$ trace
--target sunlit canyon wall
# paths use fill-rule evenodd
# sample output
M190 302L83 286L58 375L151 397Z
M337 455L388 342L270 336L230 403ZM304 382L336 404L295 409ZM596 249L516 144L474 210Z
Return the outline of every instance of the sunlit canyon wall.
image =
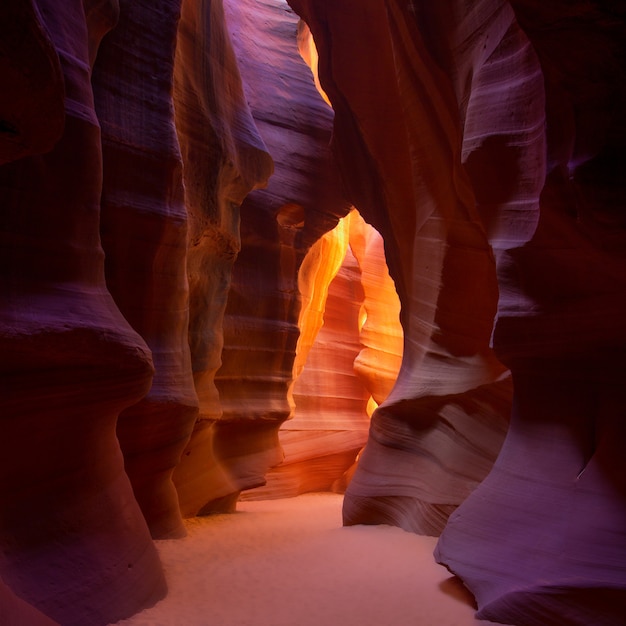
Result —
M297 342L299 309L298 270L310 245L350 210L341 193L336 168L331 166L329 144L332 125L332 111L316 90L310 71L294 47L298 20L286 4L232 1L225 2L227 18L248 100L258 130L274 160L275 168L266 188L249 195L241 206L241 249L234 267L224 324L225 347L222 353L222 366L216 378L223 414L218 433L224 452L222 460L242 489L264 484L267 469L281 461L284 453L279 444L278 428L292 413L289 394Z
M167 591L152 538L183 535L182 517L233 509L241 492L268 482L265 496L290 495L314 488L346 489L344 523L388 523L440 537L436 555L476 596L480 617L511 624L621 624L626 600L626 505L624 351L626 280L624 203L625 17L617 3L510 1L291 0L291 7L309 24L319 55L319 81L333 109L322 98L297 46L316 70L308 30L284 1L240 0L3 0L0 18L0 623L103 625L151 605ZM350 211L353 206L382 235L389 274L382 263L382 242ZM400 300L401 335L390 298L391 278ZM352 463L370 430L356 470Z
M626 589L626 491L624 395L625 234L624 207L624 11L613 4L512 2L325 2L294 0L291 4L310 25L320 56L320 82L335 108L334 148L343 169L351 200L385 237L389 265L401 299L406 349L397 385L373 417L370 438L344 502L345 523L385 521L422 532L438 532L456 504L463 503L451 516L438 543L436 558L459 576L476 596L479 617L512 624L622 624ZM515 389L511 425L493 470L466 499L487 467L458 462L494 438L497 421L485 419L500 403L506 380L493 355L511 371ZM494 316L493 350L488 351Z
M399 320L400 303L387 269L381 236L354 209L331 231L322 236L310 249L301 266L298 280L302 303L298 324L300 330L293 367L293 381L290 393L292 404L291 419L283 424L278 436L284 456L282 464L266 473L266 486L241 493L244 499L288 497L311 491L343 491L352 474L356 459L366 442L372 409L387 397L397 378L402 354L402 331Z

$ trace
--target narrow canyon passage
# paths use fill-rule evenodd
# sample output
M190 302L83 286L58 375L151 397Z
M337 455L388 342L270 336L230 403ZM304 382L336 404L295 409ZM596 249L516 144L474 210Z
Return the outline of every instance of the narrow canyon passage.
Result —
M471 597L445 569L435 563L432 554L437 539L418 535L390 526L367 526L341 527L341 495L326 493L311 493L294 498L240 503L236 514L223 514L186 520L188 535L185 539L157 541L170 592L163 601L129 619L118 622L118 626L325 626L466 626L493 623L475 620Z
M464 626L480 618L518 626L626 626L626 1L572 0L159 0L0 0L0 626L229 625L274 626Z

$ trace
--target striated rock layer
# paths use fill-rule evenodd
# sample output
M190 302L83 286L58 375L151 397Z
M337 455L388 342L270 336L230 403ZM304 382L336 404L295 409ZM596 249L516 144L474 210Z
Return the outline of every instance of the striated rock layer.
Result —
M355 205L383 232L391 271L401 297L405 347L399 381L373 417L369 440L343 506L346 523L382 521L436 534L458 504L438 544L437 558L460 576L477 597L480 618L515 624L623 624L626 572L626 506L623 408L626 402L618 380L623 370L625 294L623 145L624 141L624 13L614 5L562 3L555 7L522 0L511 5L501 1L425 3L375 2L364 5L347 0L333 3L293 0L292 4L310 25L319 51L321 84L335 108L335 147ZM498 307L493 342L499 361L510 368L515 388L511 426L495 466L482 484L502 439L511 386L488 347L498 294Z
M176 125L184 164L185 199L190 221L188 267L190 294L189 339L194 380L200 403L200 414L190 441L174 474L182 512L186 516L232 506L240 489L237 479L223 462L224 447L218 442L218 423L222 417L222 405L213 379L220 365L223 342L222 325L233 263L240 249L239 224L239 207L249 190L264 184L272 171L272 161L255 127L244 95L237 63L226 28L222 0L183 0L174 68Z
M511 368L516 386L510 432L491 474L450 520L437 548L437 558L460 576L477 597L480 617L518 624L623 625L626 600L626 481L623 367L626 342L623 321L626 311L626 222L624 212L626 197L624 171L626 80L624 42L626 15L614 5L557 3L548 7L534 1L513 2L519 21L537 53L545 81L547 160L538 227L527 245L508 251L501 278L502 298L493 340L499 355Z
M197 398L194 389L187 336L188 322L188 295L186 271L187 237L187 215L183 200L181 161L173 119L172 86L176 30L180 8L179 0L139 1L121 0L119 22L100 47L92 79L98 117L102 131L104 177L101 208L101 234L106 257L105 265L107 285L122 313L151 349L155 370L151 388L145 398L122 413L117 426L117 435L124 455L125 469L154 538L164 538L184 535L177 494L171 476L190 434L197 412Z
M335 110L334 148L353 203L384 237L389 268L402 304L401 319L404 332L403 360L398 379L390 394L373 415L370 437L344 501L345 523L393 521L405 528L437 535L449 514L486 475L499 449L505 430L511 390L505 370L488 346L498 297L494 256L466 169L462 165L462 128L460 102L467 106L464 90L474 68L492 53L511 23L511 11L484 15L491 30L483 34L481 54L459 70L455 82L432 60L415 15L404 3L376 2L358 10L354 2L340 2L327 6L314 2L291 3L307 21L318 46L320 81Z
M39 0L32 6L40 25L24 24L26 34L36 27L50 36L43 67L59 66L63 74L65 123L63 134L50 152L17 160L0 167L0 418L2 425L0 487L0 577L13 593L63 625L104 624L129 615L158 600L165 592L165 583L157 554L126 474L115 430L118 413L139 400L150 389L153 367L149 349L122 316L106 288L99 225L102 184L102 151L90 80L91 67L101 38L117 19L117 3L88 4L73 0L63 3ZM49 138L33 150L50 148Z
M260 3L249 0L224 2L227 22L254 122L275 164L275 170L265 189L254 191L244 201L241 208L241 250L234 265L224 322L224 344L221 367L215 378L223 413L214 426L216 455L239 491L263 484L267 469L283 460L277 434L280 424L291 414L288 397L298 334L297 324L300 301L297 285L298 269L309 246L323 233L333 227L348 208L339 191L335 170L330 165L328 144L332 125L332 112L317 91L309 69L297 53L296 42L297 18L285 2Z
M354 210L339 222L337 227L323 236L311 247L300 268L298 283L303 302L298 322L300 333L296 351L291 396L294 407L292 417L281 426L279 440L285 455L283 462L266 474L267 486L242 494L243 498L291 497L308 491L343 490L344 474L354 463L367 438L371 398L370 379L378 400L383 381L396 379L399 362L397 351L401 349L401 334L398 315L399 303L387 271L380 237ZM360 363L367 362L371 375L356 376L356 362L366 350L368 355ZM368 329L368 345L365 349L361 340L365 323ZM385 301L390 315L377 315Z

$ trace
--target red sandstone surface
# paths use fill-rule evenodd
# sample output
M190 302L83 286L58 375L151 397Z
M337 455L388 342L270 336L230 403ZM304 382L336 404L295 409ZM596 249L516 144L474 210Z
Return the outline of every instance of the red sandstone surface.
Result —
M626 167L626 12L620 2L332 0L137 0L2 0L0 24L0 621L13 624L106 624L138 612L166 595L165 577L152 539L184 535L183 517L233 509L241 493L268 482L265 497L347 486L343 509L345 525L386 523L439 538L434 557L462 579L477 600L479 618L523 626L623 624L626 599L626 395L624 384L626 353ZM342 242L329 233L353 207L381 234L379 241L350 213Z

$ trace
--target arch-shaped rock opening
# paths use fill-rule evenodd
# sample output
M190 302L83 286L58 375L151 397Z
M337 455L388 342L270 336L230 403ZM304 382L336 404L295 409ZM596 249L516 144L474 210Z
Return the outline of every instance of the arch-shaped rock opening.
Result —
M282 425L279 438L285 457L281 464L266 474L267 486L242 493L242 499L289 497L311 491L344 491L359 453L366 443L369 427L369 417L376 406L386 398L394 384L400 367L403 345L403 334L399 319L400 302L386 264L382 236L353 209L335 228L322 236L309 250L299 270L298 284L302 302L298 324L300 332L293 369L293 382L289 392L292 409L291 418Z

